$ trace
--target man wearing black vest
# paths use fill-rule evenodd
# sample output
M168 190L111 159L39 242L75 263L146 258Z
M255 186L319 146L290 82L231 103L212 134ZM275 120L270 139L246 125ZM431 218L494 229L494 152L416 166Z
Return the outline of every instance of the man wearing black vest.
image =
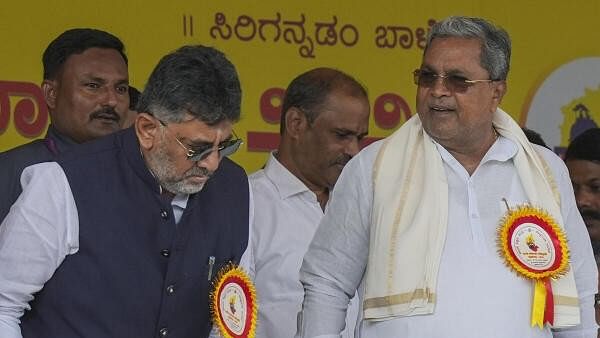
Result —
M152 73L138 105L139 114L133 127L78 147L58 157L56 162L41 163L25 169L23 175L24 191L0 227L0 338L23 337L99 338L112 337L207 337L212 327L209 313L209 297L212 279L228 262L238 263L247 246L250 201L247 177L243 169L225 157L237 150L241 143L231 129L240 116L241 89L235 68L219 50L201 46L186 46L164 57Z
M44 139L39 139L0 154L0 223L4 218L21 192L20 176L24 168L33 164L54 160L58 154L65 151L74 145L100 137L122 129L124 125L129 103L128 88L128 66L123 43L114 35L100 30L84 28L78 28L65 31L48 45L42 57L44 72L41 87L51 120L51 124Z

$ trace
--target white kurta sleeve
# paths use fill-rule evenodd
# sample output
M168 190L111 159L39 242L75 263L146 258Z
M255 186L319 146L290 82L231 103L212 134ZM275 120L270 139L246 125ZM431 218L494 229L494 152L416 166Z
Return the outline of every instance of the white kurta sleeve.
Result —
M337 182L323 218L317 230L302 264L300 278L305 290L305 295L302 311L298 317L298 330L297 337L338 337L344 327L347 307L363 277L368 257L370 215L372 203L372 191L371 176L373 159L377 152L371 147L364 150L346 166Z
M0 226L0 336L4 338L21 338L19 323L24 311L30 309L29 302L33 300L34 296L52 276L55 271L67 255L75 253L78 249L78 215L71 190L62 168L55 162L36 164L23 170L21 180L23 191Z
M543 148L544 155L554 174L561 196L561 211L569 244L571 266L574 271L575 280L579 298L581 324L571 328L553 331L554 337L569 338L596 338L598 326L595 321L594 296L597 292L598 280L598 273L588 232L577 208L571 183L566 166L556 155Z

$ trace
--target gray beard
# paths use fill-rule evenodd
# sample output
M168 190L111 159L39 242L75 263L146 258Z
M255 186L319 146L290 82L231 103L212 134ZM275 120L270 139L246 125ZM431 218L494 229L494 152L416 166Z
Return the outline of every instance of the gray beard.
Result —
M175 194L194 194L199 192L204 188L204 184L197 185L190 184L183 181L177 181L171 182L166 180L160 184L164 189Z
M213 175L206 168L202 168L195 165L183 174L179 176L175 174L176 170L174 163L164 144L162 142L157 145L155 152L146 154L146 162L148 167L159 183L162 188L174 194L192 194L200 192L203 188L205 184L194 184L187 182L186 178L193 176L209 176Z

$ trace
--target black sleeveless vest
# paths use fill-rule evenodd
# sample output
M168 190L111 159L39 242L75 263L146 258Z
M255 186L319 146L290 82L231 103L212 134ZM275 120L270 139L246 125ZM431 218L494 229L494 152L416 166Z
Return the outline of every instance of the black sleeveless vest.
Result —
M170 201L159 193L159 186L148 170L140 153L138 141L132 128L83 145L59 157L58 162L65 172L77 207L79 222L79 251L67 257L31 303L32 309L23 315L21 328L24 338L66 338L77 337L96 338L173 337L182 338L207 337L211 328L209 312L209 295L212 285L208 278L210 256L215 257L212 277L228 262L238 263L247 246L248 234L249 196L247 176L241 168L225 157L215 174L208 180L202 191L189 197L188 203L179 224L175 224Z

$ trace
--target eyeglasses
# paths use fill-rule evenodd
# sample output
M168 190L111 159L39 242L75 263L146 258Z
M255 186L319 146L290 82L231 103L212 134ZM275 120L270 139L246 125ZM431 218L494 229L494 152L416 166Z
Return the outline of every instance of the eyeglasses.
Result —
M243 143L242 139L238 138L234 131L233 132L234 139L224 141L218 144L216 148L214 145L208 145L194 148L190 146L185 144L177 137L173 135L174 138L181 147L186 151L186 155L187 159L193 162L198 162L204 160L216 150L219 155L219 159L231 155L237 151L242 143ZM157 119L165 128L169 131L167 124L161 120Z
M415 84L421 87L430 88L434 87L438 78L442 79L443 85L450 91L457 93L464 93L471 87L477 83L484 82L491 82L498 81L493 79L471 80L459 75L442 75L426 70L418 69L413 72Z

